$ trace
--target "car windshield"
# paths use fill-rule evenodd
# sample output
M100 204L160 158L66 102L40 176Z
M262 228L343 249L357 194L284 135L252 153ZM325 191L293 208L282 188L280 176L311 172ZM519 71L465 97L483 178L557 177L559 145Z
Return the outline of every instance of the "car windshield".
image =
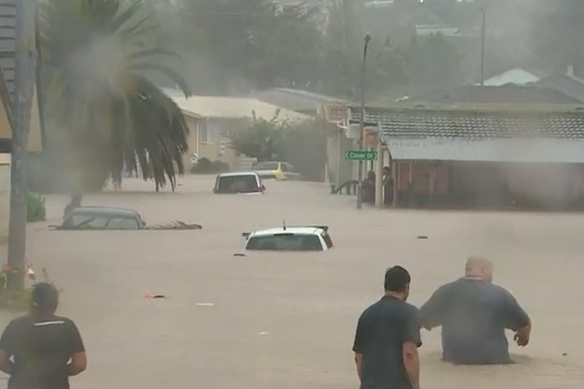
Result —
M251 250L276 251L322 251L323 249L320 240L317 235L309 234L303 234L284 233L261 236L251 237L248 241L246 249Z
M217 193L251 193L258 192L260 189L257 179L254 175L246 175L238 175L218 177L216 188Z
M130 216L101 214L74 214L65 222L65 228L78 229L133 229L131 230L139 229L139 224L136 218Z

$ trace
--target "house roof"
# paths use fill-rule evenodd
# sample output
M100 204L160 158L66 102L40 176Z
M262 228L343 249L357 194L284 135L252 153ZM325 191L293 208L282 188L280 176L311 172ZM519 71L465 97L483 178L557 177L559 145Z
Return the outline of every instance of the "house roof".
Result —
M319 104L336 102L338 103L343 102L343 100L302 90L283 88L268 89L270 90L259 91L252 93L250 97L297 112L308 112L312 111L316 112Z
M272 119L279 110L278 119L282 120L301 121L310 119L310 116L299 113L251 98L231 97L203 96L191 96L186 98L175 91L169 90L164 90L178 105L185 115L191 116L197 118L216 118L233 119L252 118L254 113L258 118L262 118L268 120Z
M366 122L370 125L380 124L381 140L387 145L393 158L400 160L484 161L517 162L545 162L584 163L584 106L572 105L543 106L483 105L480 109L475 106L431 106L420 108L366 108ZM360 119L360 107L350 107L350 123L357 123Z
M448 104L457 103L475 103L473 104L492 103L549 104L576 104L581 102L553 88L540 87L533 85L523 85L509 84L501 86L483 86L469 85L443 89L420 96L410 100L422 102Z
M408 138L435 137L477 139L509 138L520 137L533 137L567 139L584 139L584 105L506 105L486 104L481 106L471 105L448 106L440 105L429 105L416 107L374 108L367 108L365 122L369 125L380 125L383 132L388 136ZM350 123L359 123L361 114L359 107L350 107Z
M514 84L523 85L539 81L543 76L537 72L531 70L527 70L522 68L514 68L507 71L494 76L484 80L483 84L486 86L499 86L507 84Z
M584 102L584 81L576 77L563 73L556 73L542 78L534 84L535 85L554 89L580 102Z

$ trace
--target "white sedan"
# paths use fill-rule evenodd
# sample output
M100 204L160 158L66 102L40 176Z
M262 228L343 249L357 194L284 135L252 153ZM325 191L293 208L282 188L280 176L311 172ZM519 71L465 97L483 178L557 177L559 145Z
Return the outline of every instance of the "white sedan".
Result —
M248 233L242 233L246 239L245 250L274 251L325 251L333 248L333 243L326 226L283 226L283 227L259 230Z

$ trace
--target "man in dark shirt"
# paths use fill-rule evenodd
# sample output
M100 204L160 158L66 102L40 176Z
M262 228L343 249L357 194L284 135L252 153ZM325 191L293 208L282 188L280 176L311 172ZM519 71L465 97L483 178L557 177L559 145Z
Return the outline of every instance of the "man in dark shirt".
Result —
M509 345L505 333L505 329L514 330L516 343L522 347L528 345L531 328L531 323L528 316L509 291L492 283L493 267L489 260L479 257L472 257L467 260L465 277L440 287L419 310L421 326L429 330L438 326L442 326L443 359L456 364L475 365L502 364L512 363L508 349Z
M54 315L58 304L58 292L53 285L43 282L35 285L32 292L32 304L30 313L15 319L10 322L0 337L0 370L10 375L7 389L69 389L69 376L74 376L85 370L87 362L83 342L76 326L72 320Z
M419 389L419 358L417 349L421 344L420 329L417 309L406 302L409 293L410 275L404 267L396 266L386 270L384 285L386 294L380 300L372 305L363 312L359 319L353 348L358 374L361 384L360 389Z

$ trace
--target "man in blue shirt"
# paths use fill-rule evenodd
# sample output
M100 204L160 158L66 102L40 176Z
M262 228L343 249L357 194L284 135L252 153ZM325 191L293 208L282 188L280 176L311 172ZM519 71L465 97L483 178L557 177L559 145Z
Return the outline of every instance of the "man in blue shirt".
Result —
M411 278L409 272L401 266L394 266L386 271L384 285L385 292L382 298L366 309L359 318L353 348L358 375L361 382L360 389L420 389L419 374L420 367L417 348L421 346L419 318L417 309L406 302L408 297Z
M442 286L436 290L430 299L419 310L421 326L429 330L442 325L443 360L457 364L472 365L507 364L512 362L508 349L509 345L505 333L505 328L515 332L514 340L521 347L528 345L531 328L531 321L512 294L502 287L492 283L493 267L489 260L479 257L470 257L467 262L464 277Z

